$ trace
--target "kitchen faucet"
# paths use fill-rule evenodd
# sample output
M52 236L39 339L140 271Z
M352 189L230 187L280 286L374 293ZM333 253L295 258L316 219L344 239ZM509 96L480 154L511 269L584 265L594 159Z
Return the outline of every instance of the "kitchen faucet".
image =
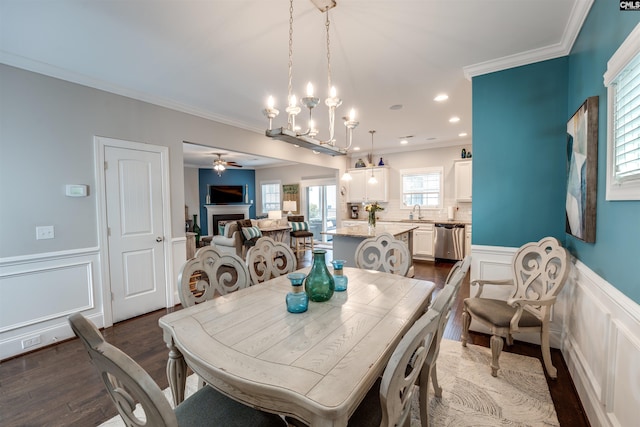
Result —
M413 215L415 212L416 206L418 209L418 218L419 220L423 219L423 216L421 214L421 206L419 204L415 204L417 205L414 205L412 212Z

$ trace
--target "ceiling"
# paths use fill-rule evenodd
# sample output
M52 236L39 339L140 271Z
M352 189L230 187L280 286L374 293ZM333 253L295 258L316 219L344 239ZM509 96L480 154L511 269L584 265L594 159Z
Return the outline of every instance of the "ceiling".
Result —
M262 112L269 94L274 96L281 115L274 120L274 127L284 126L286 117L284 101L287 95L289 2L285 0L166 0L162 1L0 0L0 62L187 112L263 134L268 124ZM339 0L330 13L331 66L333 82L343 103L337 113L336 128L337 146L344 146L345 131L339 118L347 115L354 107L360 125L355 129L354 144L367 152L371 146L371 129L376 129L375 146L378 153L472 143L471 77L486 73L568 54L593 0ZM327 91L325 17L309 0L294 0L293 93L303 97L308 80L314 83L317 97L325 98ZM326 109L322 102L313 112L321 138L327 138ZM435 95L448 93L448 101L434 102ZM297 117L306 126L307 110ZM407 145L400 145L401 137L411 136ZM448 121L454 115L461 119L456 124ZM207 148L207 153L229 151ZM241 163L246 159L227 158Z

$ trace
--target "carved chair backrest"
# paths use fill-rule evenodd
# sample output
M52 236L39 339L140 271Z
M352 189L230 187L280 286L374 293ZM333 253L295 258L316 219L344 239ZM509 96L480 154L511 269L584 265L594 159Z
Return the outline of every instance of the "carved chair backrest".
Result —
M405 425L406 420L410 417L412 397L415 390L414 385L432 345L436 337L440 313L434 310L429 310L420 317L403 337L394 351L383 374L380 387L380 399L383 419L380 425L397 426Z
M268 237L262 237L257 240L255 245L248 250L246 257L246 261L251 279L253 285L293 272L297 269L297 264L296 257L291 248L286 244L282 242L278 242Z
M250 276L246 265L240 257L231 253L223 253L208 245L198 250L193 258L187 261L183 266L178 277L180 288L179 297L183 307L188 307L212 299L216 294L223 295L250 286ZM197 273L201 274L194 284L192 276Z
M79 313L69 316L68 320L73 331L80 339L87 351L121 417L128 426L140 425L163 426L178 426L177 418L167 399L161 390L148 373L141 368L136 362L118 348L106 342L96 326ZM134 413L137 402L142 407L146 421Z
M515 287L512 299L533 300L542 300L556 297L566 282L570 269L570 256L568 251L562 247L559 241L552 237L546 237L537 242L528 243L519 248L513 259L513 268ZM535 315L540 319L545 319L549 312L549 305L537 306L530 303L523 308Z
M411 263L410 253L406 244L399 240L389 233L382 233L378 236L365 239L357 246L355 254L355 260L357 268L376 270L382 270L389 273L404 275L408 273Z
M463 279L466 275L470 267L471 261L471 255L467 255L463 260L457 261L454 265L450 270L447 276L445 281L445 285L450 283L454 276L458 271L464 272Z

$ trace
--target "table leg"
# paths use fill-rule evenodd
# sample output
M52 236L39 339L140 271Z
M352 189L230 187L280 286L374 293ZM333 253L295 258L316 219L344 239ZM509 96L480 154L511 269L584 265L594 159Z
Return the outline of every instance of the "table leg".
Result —
M177 406L184 400L184 396L186 381L187 366L183 356L179 350L172 344L168 345L170 351L166 369L168 381L173 395L175 407Z

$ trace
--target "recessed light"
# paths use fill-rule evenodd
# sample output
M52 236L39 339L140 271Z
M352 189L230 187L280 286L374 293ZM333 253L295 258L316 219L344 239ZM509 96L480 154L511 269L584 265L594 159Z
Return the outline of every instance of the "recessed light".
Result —
M404 145L408 144L408 140L406 139L402 139L401 141L400 139L400 144Z
M460 137L464 137L468 135L466 132L462 132L457 135Z
M449 119L450 124L451 123L456 123L460 121L460 118L456 116L454 116Z
M360 151L360 147L357 146L352 149L355 151Z
M448 95L443 93L438 95L434 98L434 101L438 102L442 102L448 99Z
M399 110L403 108L403 105L401 104L394 104L389 107L390 110Z
M301 147L297 144L292 144L295 146L293 147L299 148Z

